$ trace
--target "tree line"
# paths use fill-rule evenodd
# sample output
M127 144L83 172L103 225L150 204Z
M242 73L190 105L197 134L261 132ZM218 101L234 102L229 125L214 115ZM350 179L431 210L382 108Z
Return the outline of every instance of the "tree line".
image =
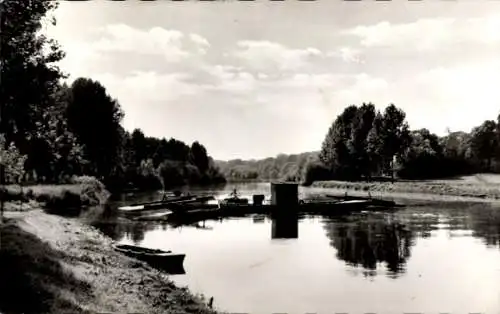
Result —
M481 172L500 172L500 115L495 119L485 121L470 132L449 132L444 136L439 136L426 129L410 130L404 111L391 103L383 112L377 111L373 103L365 103L359 106L352 105L347 107L333 122L326 135L319 152L306 153L297 155L281 155L277 157L256 161L233 160L228 162L219 162L220 168L228 180L275 180L303 182L307 184L319 180L369 180L385 178L426 179L455 176Z
M175 139L147 137L139 128L129 133L120 125L125 115L118 101L111 96L100 82L87 78L77 78L70 86L63 82L66 76L56 64L66 56L61 47L53 40L47 38L40 31L50 14L57 6L57 1L29 0L22 1L6 0L0 4L2 12L1 53L2 75L0 89L1 118L0 123L0 155L5 172L4 181L8 183L63 183L73 176L93 176L101 180L111 189L120 189L131 187L153 189L188 184L203 184L225 182L224 178L202 144L195 142L190 145Z
M305 152L307 153L289 155L281 154L275 157L271 157L259 160L244 160L238 159L227 161L217 161L216 163L228 181L272 181L276 180L289 181L301 181L304 177L308 166L318 160L318 152Z

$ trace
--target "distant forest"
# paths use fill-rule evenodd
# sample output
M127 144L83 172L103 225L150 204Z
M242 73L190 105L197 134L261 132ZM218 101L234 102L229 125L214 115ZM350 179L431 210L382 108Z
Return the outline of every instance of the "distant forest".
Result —
M372 103L359 106L351 105L344 110L333 122L327 133L319 151L294 155L280 155L275 158L248 161L238 160L217 163L225 177L230 181L253 180L275 180L303 182L307 184L319 180L370 180L376 177L385 177L411 179L426 179L455 176L479 172L500 172L500 115L495 119L485 121L470 132L450 132L445 136L440 137L426 129L410 130L404 111L391 104L382 112L377 111Z
M240 181L269 181L273 180L292 181L299 182L303 180L308 165L315 164L318 160L319 152L306 152L306 153L287 155L288 154L281 154L276 157L271 157L258 160L248 160L236 159L228 161L216 161L216 165L218 166L225 177L229 181L235 182Z
M78 78L69 86L63 82L66 76L55 64L64 58L64 53L57 43L40 34L43 21L57 5L57 1L31 0L16 1L8 0L2 3L3 14L1 58L2 72L0 88L1 117L0 124L0 156L5 172L4 183L65 183L75 176L92 176L98 178L112 191L131 187L151 189L187 184L204 184L225 182L224 178L215 167L204 146L197 142L188 145L179 140L149 137L145 136L141 130L127 132L121 125L124 114L118 101L110 95L102 84L89 78Z

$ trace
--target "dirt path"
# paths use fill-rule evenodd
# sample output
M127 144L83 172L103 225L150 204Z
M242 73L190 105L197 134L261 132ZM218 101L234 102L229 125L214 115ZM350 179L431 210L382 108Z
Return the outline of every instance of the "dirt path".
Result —
M47 214L40 210L24 212L6 212L5 217L10 219L2 225L1 251L3 268L10 267L11 271L1 273L2 277L10 277L0 279L3 294L0 310L10 313L39 313L43 312L56 313L72 312L93 313L213 313L200 298L195 297L186 290L175 286L166 275L142 263L119 254L111 248L112 241L92 227L84 225L78 221ZM38 300L39 290L31 297L40 305L19 304L16 310L10 302L8 288L13 295L16 288L23 289L22 287L9 286L4 279L10 278L9 282L26 282L37 287L23 287L40 290L45 296L43 300ZM31 292L27 292L28 300Z

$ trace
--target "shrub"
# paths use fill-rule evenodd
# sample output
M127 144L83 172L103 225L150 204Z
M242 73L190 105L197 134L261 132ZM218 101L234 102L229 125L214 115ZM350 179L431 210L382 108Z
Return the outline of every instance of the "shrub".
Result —
M331 173L327 167L325 166L320 162L312 162L307 164L305 168L304 181L303 183L305 186L310 185L315 181L322 180L327 180L331 178Z

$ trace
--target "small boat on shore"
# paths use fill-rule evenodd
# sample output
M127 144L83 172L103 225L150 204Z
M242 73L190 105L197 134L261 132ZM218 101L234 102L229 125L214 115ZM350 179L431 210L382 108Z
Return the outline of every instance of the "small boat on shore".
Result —
M121 253L130 257L138 259L146 262L154 267L166 269L175 269L182 268L185 257L185 254L176 254L170 251L165 251L157 249L153 249L137 246L121 244L114 244L113 246L115 250Z

